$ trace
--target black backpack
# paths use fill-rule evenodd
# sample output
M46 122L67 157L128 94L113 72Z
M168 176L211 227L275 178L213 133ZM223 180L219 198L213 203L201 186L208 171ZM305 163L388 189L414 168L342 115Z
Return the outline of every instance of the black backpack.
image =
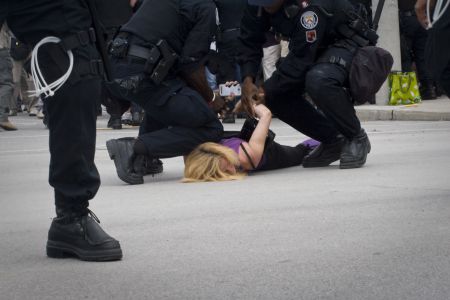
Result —
M388 51L382 48L374 46L367 46L365 47L358 48L353 59L350 69L349 80L350 84L350 92L354 101L359 104L362 104L371 100L381 87L387 78L391 70L393 63L393 57Z

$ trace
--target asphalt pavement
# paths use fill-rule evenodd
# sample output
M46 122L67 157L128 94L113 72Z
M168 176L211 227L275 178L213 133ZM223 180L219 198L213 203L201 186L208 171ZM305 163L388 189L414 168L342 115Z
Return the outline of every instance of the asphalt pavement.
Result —
M164 159L164 173L153 177L147 176L143 185L131 186L124 183L117 177L113 163L108 156L105 145L107 139L137 135L137 127L114 131L106 128L107 116L101 116L98 121L96 163L102 178L101 187L90 208L100 217L102 227L121 242L124 254L123 261L104 263L81 262L75 259L50 259L45 256L46 235L54 212L52 189L48 186L48 132L38 119L22 115L10 119L20 128L15 132L0 132L0 299L328 299L450 299L450 122L424 120L434 105L435 114L450 113L450 100L443 99L409 107L356 108L359 114L364 110L378 111L379 117L391 109L391 119L362 122L373 146L367 164L361 169L340 170L337 163L325 168L306 169L299 167L253 174L240 181L212 183L180 184L183 168L182 158ZM271 127L277 134L276 140L283 144L294 145L307 138L275 118ZM393 116L408 110L421 113L422 121L397 121ZM226 125L226 129L238 130L242 124L240 118L236 124Z

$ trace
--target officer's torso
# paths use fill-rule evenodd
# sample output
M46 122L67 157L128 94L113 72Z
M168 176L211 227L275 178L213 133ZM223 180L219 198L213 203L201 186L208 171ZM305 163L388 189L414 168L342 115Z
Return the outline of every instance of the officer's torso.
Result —
M98 16L102 25L103 25L105 30L108 30L116 28L124 24L129 20L132 15L132 10L129 0L95 0Z
M292 17L289 17L286 9L290 5L296 4L298 2L293 0L288 0L283 7L275 14L270 16L270 22L275 32L286 38L290 38L297 32L298 26L301 26L301 19L302 13L310 7L319 7L328 15L326 18L326 22L320 22L323 20L318 20L319 27L321 23L326 24L326 32L325 37L323 40L323 44L327 45L332 43L340 37L335 31L338 25L348 22L348 18L345 13L354 9L353 5L347 0L315 0L307 1L309 6L305 8L301 8L296 16Z
M155 43L160 39L164 39L171 42L172 47L176 48L180 48L179 41L179 34L180 20L179 16L180 6L178 0L166 0L162 1L158 0L146 0L128 22L123 26L121 30L132 33L146 41L151 43Z
M35 44L44 37L49 36L55 36L60 37L72 33L86 30L90 27L92 22L89 10L84 1L76 0L35 0L31 1L25 0L6 0L8 11L7 23L17 38L23 42L30 44Z
M194 17L194 13L196 6L203 5L208 1L202 0L146 0L129 21L121 29L121 31L130 32L134 34L149 43L155 43L161 39L166 40L174 50L179 54L189 33L195 24Z

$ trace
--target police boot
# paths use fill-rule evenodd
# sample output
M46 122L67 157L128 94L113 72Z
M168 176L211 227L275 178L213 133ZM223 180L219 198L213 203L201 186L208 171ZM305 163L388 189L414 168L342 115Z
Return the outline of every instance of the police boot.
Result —
M143 175L139 173L134 170L134 161L136 157L133 148L135 142L135 138L121 138L119 139L111 139L106 142L107 149L110 157L114 162L118 176L121 180L127 183L132 184L143 184Z
M136 172L141 174L144 175L153 175L158 174L163 172L163 164L161 160L156 158L150 158L149 156L140 154L138 155L137 155L134 161L133 167Z
M107 261L120 260L122 257L122 251L119 242L107 234L99 225L100 222L93 212L86 208L81 211L57 209L57 217L53 219L48 234L48 239L46 248L47 256L54 258L76 257L82 260L89 261Z
M343 147L340 162L340 168L343 169L357 168L361 167L365 164L367 156L371 149L371 145L367 135L363 128L360 133L352 139L347 141Z
M342 135L338 135L335 142L331 143L322 143L318 146L305 157L303 161L303 167L307 168L316 167L323 167L327 166L336 161L341 157L341 153L342 147L345 141L345 139Z
M116 129L114 130L122 129L122 123L121 116L113 115L112 114L108 122L107 127L109 128Z

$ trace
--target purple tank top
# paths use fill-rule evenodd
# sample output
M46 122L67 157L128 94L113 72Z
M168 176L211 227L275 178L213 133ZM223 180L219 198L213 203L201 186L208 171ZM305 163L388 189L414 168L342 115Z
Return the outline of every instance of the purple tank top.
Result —
M239 154L239 152L240 144L245 141L241 139L236 137L231 137L233 138L223 139L218 143L222 145L230 148L238 154ZM255 170L263 166L266 160L266 156L263 154L262 158L259 164Z
M222 145L230 148L238 154L240 145L244 140L241 139L236 137L231 137L233 138L223 139L219 142Z

